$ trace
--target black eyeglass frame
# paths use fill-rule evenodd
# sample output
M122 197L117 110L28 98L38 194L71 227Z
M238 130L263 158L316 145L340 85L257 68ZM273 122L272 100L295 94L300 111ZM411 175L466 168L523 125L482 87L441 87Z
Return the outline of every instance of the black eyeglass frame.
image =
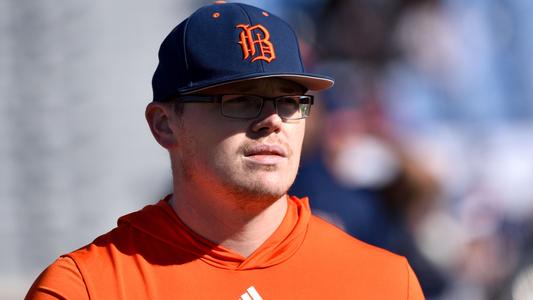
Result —
M174 98L177 101L181 103L220 103L220 112L222 116L233 119L239 119L244 120L257 118L262 112L264 105L265 101L273 101L276 113L284 120L299 120L307 118L310 115L311 107L314 103L314 95L286 95L275 97L266 97L258 95L248 94L228 94L206 95L199 95L195 94L193 95L181 95ZM223 110L222 101L224 96L252 96L257 97L262 99L261 106L256 115L252 117L241 117L229 116L225 114ZM300 105L305 104L309 104L309 108L306 110L307 114L299 118L289 118L279 115L278 110L277 104L278 100L288 97L300 97L298 100Z

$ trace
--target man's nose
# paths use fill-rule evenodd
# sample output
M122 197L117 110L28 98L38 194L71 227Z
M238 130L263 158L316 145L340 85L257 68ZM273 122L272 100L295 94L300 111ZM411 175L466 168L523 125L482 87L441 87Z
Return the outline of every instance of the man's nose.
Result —
M252 130L256 132L265 131L268 133L279 132L281 128L283 121L281 117L276 113L275 105L273 101L265 101L262 111L260 115L254 122L252 125Z

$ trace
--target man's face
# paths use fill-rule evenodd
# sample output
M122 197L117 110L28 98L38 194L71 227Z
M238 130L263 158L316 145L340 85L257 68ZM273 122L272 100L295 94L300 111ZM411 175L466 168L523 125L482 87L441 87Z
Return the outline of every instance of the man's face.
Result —
M305 127L305 119L284 121L276 114L273 101L265 101L263 110L258 118L250 120L231 119L220 115L220 103L186 103L182 115L171 121L178 143L177 147L170 149L173 162L174 174L182 182L219 197L228 196L250 202L257 201L273 201L282 197L293 183L298 168ZM270 78L242 82L202 91L201 94L250 94L268 97L303 94L304 90L300 85L281 79Z

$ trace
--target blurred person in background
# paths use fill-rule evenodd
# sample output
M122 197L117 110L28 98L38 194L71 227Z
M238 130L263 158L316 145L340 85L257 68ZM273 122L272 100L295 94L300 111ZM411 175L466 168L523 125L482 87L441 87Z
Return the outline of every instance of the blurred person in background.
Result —
M247 5L219 1L198 10L174 29L162 43L159 54L159 64L153 78L154 100L146 108L146 118L156 141L170 153L174 192L155 204L120 218L117 227L85 247L61 257L41 274L28 293L27 299L171 299L180 298L203 299L283 299L306 298L343 299L424 299L417 280L405 258L357 240L311 214L307 199L288 196L287 191L293 182L298 168L307 117L314 98L305 94L309 90L322 90L332 86L333 79L304 72L295 33L284 21L264 10Z
M438 295L445 289L446 281L443 275L420 251L415 241L415 230L439 194L437 184L433 176L426 171L422 164L409 155L391 129L391 125L380 103L379 96L373 83L371 74L358 75L353 64L345 63L341 65L329 66L329 71L338 78L335 89L325 93L325 101L321 102L321 113L313 115L308 131L303 159L298 176L290 191L296 195L308 194L311 200L311 205L315 212L352 235L367 242L407 256L417 271L424 275L424 281L420 281L427 297ZM321 185L309 186L307 182L321 182Z

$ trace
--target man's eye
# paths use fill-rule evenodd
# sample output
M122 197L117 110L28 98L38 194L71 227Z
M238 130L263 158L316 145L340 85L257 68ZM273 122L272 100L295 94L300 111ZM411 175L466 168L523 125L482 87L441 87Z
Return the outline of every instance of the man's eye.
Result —
M262 98L254 96L245 95L241 95L237 96L238 95L230 97L223 99L223 102L225 106L239 107L251 107L255 108L260 107L262 102Z
M282 105L286 107L292 107L296 108L299 107L299 102L297 99L290 97L286 97L278 99L278 105Z
M229 103L235 104L240 103L253 102L248 98L250 97L242 96L233 96L228 99L225 99L224 102Z

